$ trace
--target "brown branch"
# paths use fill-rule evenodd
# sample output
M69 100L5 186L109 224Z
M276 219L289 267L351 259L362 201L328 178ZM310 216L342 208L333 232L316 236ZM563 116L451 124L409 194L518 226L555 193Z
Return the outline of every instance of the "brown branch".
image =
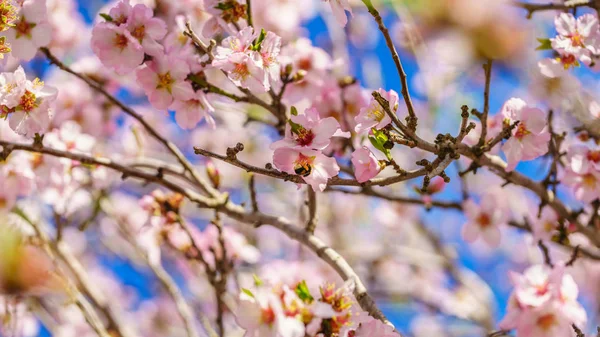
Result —
M401 93L404 99L408 112L407 123L410 130L416 130L417 123L417 119L414 108L408 88L408 80L397 51L394 45L388 30L385 25L381 16L370 0L362 0L369 12L374 18L378 25L379 29L382 33L385 39L388 48L391 54L399 76L401 81Z
M483 67L485 75L484 101L484 105L483 112L480 118L482 129L479 141L480 146L484 145L486 142L488 128L487 123L489 112L490 89L491 77L492 64L493 64L491 59L488 59L487 63Z
M513 5L524 9L528 11L527 18L531 18L534 13L538 11L553 10L559 10L563 11L575 8L584 7L588 7L596 9L598 5L593 1L587 0L569 0L562 4L554 3L538 4L519 1L514 1Z
M238 160L236 157L226 156L221 155L196 147L195 148L195 153L206 157L218 159L232 165L243 169L248 172L252 172L258 174L286 181L290 181L299 184L306 184L306 183L301 176L289 174L272 169L256 167ZM388 178L383 178L373 179L364 183L360 183L354 179L347 179L336 176L329 179L328 186L383 186L390 185L395 183L412 179L426 174L426 170L420 169L421 170L407 171L406 174L393 176ZM267 167L271 167L271 165L267 163Z
M307 202L308 208L308 216L309 218L306 225L305 230L309 233L314 234L318 220L317 213L317 199L316 194L312 187L308 186L307 189L308 198Z
M148 133L160 143L166 147L172 155L176 157L179 162L191 175L195 181L202 186L203 191L211 195L215 195L217 191L197 173L192 164L186 159L184 154L179 149L176 145L160 135L158 131L154 128L139 114L112 95L99 84L85 75L78 73L63 63L46 48L42 47L40 50L50 61L62 70L67 72L77 77L83 81L93 89L105 97L110 102L114 104L124 111L128 115L132 117L141 124Z

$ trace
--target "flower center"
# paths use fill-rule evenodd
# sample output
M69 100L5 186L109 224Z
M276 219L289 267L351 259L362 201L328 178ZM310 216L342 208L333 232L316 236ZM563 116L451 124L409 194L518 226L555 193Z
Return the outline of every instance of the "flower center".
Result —
M247 78L250 74L249 70L246 64L240 63L238 64L236 64L234 69L233 72L235 74L235 78L239 79L243 79Z
M22 36L27 36L25 37L31 38L31 31L36 25L37 24L27 22L23 16L20 21L18 21L14 27L16 31L16 38L18 38Z
M132 36L133 36L141 42L143 39L145 35L145 27L146 26L142 25L137 27L131 32Z
M517 127L517 129L514 136L518 139L521 140L527 135L532 133L528 130L527 130L526 126L522 121Z
M588 187L591 188L595 188L597 181L596 177L592 174L590 173L586 173L582 178L583 185Z
M165 89L170 92L171 91L171 87L174 82L170 74L170 72L167 72L163 74L158 74L158 83L156 88L159 89Z
M31 164L31 165L34 170L38 168L43 164L44 160L43 155L38 153L33 153L30 160Z
M600 162L600 151L589 151L587 155L587 159L596 163Z
M261 316L261 322L265 324L270 325L274 323L275 321L275 314L272 308L268 307L269 308L262 309Z
M538 318L536 323L542 330L547 331L554 325L556 324L556 320L554 314L547 314Z
M6 1L2 1L0 4L0 31L4 31L9 29L13 24L16 19L17 10L10 2Z
M563 65L564 69L566 70L570 68L571 67L579 66L579 64L575 56L571 54L567 54L569 55L563 55L557 58Z
M376 108L369 109L368 116L370 118L375 120L379 122L381 122L385 116L385 114L382 110L378 104Z
M118 34L116 35L115 35L113 43L114 45L115 46L122 50L128 46L128 42L129 42L126 36L122 34Z
M241 19L245 19L247 15L246 4L239 3L235 0L231 0L221 3L215 8L223 10L221 16L224 21L228 23L234 23Z
M313 130L308 130L302 127L297 131L297 136L296 141L298 145L305 146L311 145L313 141L315 137L315 136L312 131Z
M579 32L575 32L570 38L572 42L572 45L576 47L582 47L584 46L583 42L583 38Z
M485 228L489 227L491 224L491 220L490 216L486 213L480 213L477 218L476 220L480 227Z
M312 167L315 156L311 157L306 156L301 153L300 153L298 158L295 163L294 170L296 174L305 177L309 176L312 172L313 166Z
M19 104L23 111L30 113L36 106L36 98L35 94L27 90L26 90L24 94L22 96Z

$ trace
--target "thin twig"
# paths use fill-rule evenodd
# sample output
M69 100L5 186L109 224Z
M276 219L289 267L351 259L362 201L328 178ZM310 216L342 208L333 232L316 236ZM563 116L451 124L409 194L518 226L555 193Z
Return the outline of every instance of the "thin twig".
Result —
M308 208L308 220L305 228L308 233L314 234L317 224L318 220L317 215L317 199L315 191L309 186L307 186L307 190L308 198L307 202Z

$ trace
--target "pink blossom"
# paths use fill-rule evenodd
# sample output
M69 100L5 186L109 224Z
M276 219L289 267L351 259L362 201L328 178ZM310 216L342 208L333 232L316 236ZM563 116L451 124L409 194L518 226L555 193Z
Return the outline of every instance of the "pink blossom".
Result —
M536 241L541 240L551 240L553 235L557 233L557 229L559 224L559 220L558 216L554 210L550 207L544 207L539 218L537 216L533 217L530 221L534 238Z
M374 155L367 147L363 146L362 148L355 150L352 154L352 158L351 160L355 170L355 176L358 182L361 183L365 182L373 178L378 175L382 168L378 160Z
M282 171L294 175L300 175L307 184L311 185L314 191L323 191L326 187L329 178L337 175L340 169L335 159L324 155L320 151L310 150L301 150L289 148L279 148L274 151L273 160L276 167Z
M11 210L15 204L17 198L26 196L33 191L35 176L29 163L29 156L24 153L13 153L8 158L7 162L0 166L0 189L0 212L3 210Z
M501 237L500 226L506 222L506 211L496 194L491 192L485 194L482 198L479 206L471 199L466 200L463 204L463 208L468 221L462 226L462 235L465 240L469 242L473 242L481 236L486 243L493 247L499 246Z
M48 21L47 17L46 0L23 0L17 19L14 23L15 26L2 33L6 36L6 40L11 46L13 56L24 61L29 61L34 57L39 47L48 46L52 37L52 28Z
M275 149L285 147L301 149L303 148L321 150L325 149L330 143L332 137L350 137L349 133L345 133L341 131L338 121L334 117L321 118L318 111L314 108L309 108L302 114L290 116L291 122L286 127L285 138L276 142L271 145L271 149Z
M280 45L280 38L273 34L267 33L259 48L253 45L254 41L257 37L252 27L247 27L236 34L223 40L222 45L218 47L212 65L226 72L229 78L235 85L257 92L267 92L270 88L270 76L273 80L277 80L278 68L278 62L277 57L279 53Z
M119 26L109 23L100 23L93 27L91 41L93 50L103 64L107 67L113 70L118 74L123 75L130 73L144 61L144 49L137 39L133 37L129 31L123 25Z
M162 54L164 47L158 42L167 34L166 24L160 19L153 17L153 10L142 4L136 4L133 8L127 21L127 28L133 37L137 39L142 46L145 53L154 56L159 56Z
M250 294L246 292L241 292L239 300L238 307L235 313L236 321L239 326L246 330L244 337L303 337L305 334L305 328L303 323L297 319L284 314L281 301L277 295L265 287L262 287Z
M579 66L576 56L572 54L562 54L555 58L546 58L538 62L538 66L542 74L547 77L552 78L560 77L564 75L570 68ZM589 65L589 61L587 64Z
M562 175L562 182L566 185L572 188L577 199L586 202L590 202L595 199L600 197L600 151L581 145L572 145L567 152L567 165Z
M598 29L598 20L593 14L583 14L576 19L571 13L561 13L555 19L555 23L556 29L559 35L555 38L551 39L552 47L560 53L574 54L578 59L587 64L591 63L591 55L598 51L599 36Z
M365 133L372 128L380 129L391 123L391 119L380 104L373 98L372 98L368 107L361 109L359 115L355 117L356 124L355 131L359 134ZM397 93L393 89L387 92L379 88L378 93L389 102L390 109L394 114L397 111L399 98Z
M42 133L46 131L53 115L51 104L56 98L57 92L55 88L47 86L37 78L33 81L27 81L23 70L20 66L14 73L4 73L0 74L0 82L3 86L0 92L0 102L4 102L1 108L0 116L8 117L10 127L17 133L26 137L31 138L37 133Z
M296 80L288 85L284 93L284 99L288 102L292 104L302 100L306 97L312 97L317 96L326 82L327 76L327 72L331 67L332 61L330 56L321 48L314 47L309 39L303 38L298 38L300 39L282 46L281 57L280 56L282 68L291 66L292 70L291 74Z
M130 0L119 0L115 6L110 9L108 14L112 19L112 23L118 26L126 24L132 11L132 7L130 4Z
M520 337L571 336L575 336L571 325L574 324L580 327L584 326L587 319L585 311L577 301L578 293L578 288L572 277L565 273L565 264L559 264L552 269L544 265L535 265L529 268L523 274L511 273L511 280L515 287L511 295L506 315L499 325L503 329L516 329L516 335Z
M207 96L201 89L195 92L193 97L184 101L176 99L174 101L172 105L171 103L170 109L175 111L175 120L180 127L184 129L193 129L202 119L206 119L207 122L214 130L215 126L215 122L211 115L215 110L207 98Z
M338 23L343 26L347 25L348 20L345 11L349 11L352 16L352 9L350 4L348 0L323 0L329 3L331 7L333 15L334 15Z
M360 324L358 328L355 330L354 337L399 337L400 335L394 331L393 327L380 321L380 320L369 317L369 320Z
M507 123L519 122L518 126L513 129L511 138L503 144L502 149L507 158L507 170L512 171L520 161L526 161L534 159L547 153L550 136L546 126L546 116L540 109L528 106L524 101L518 98L512 98L503 105L502 113Z
M161 55L146 63L144 67L138 69L137 74L138 81L144 90L154 108L162 110L168 109L175 99L182 101L188 101L197 97L190 83L186 79L189 73L189 66L175 55Z

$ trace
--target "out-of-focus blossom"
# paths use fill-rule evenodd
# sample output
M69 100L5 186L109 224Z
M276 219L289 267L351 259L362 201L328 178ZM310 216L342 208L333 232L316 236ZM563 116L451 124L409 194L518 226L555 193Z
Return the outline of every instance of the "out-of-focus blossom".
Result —
M552 47L560 53L574 56L585 64L591 64L591 55L598 51L599 43L598 20L593 14L584 14L576 18L570 13L560 13L555 20L555 26L559 35L555 38L551 40Z
M507 220L507 210L502 207L503 203L495 192L489 192L483 196L479 205L471 199L466 200L463 204L463 208L468 222L462 226L462 235L465 240L472 243L480 237L490 246L495 247L500 244L501 237L500 226L504 224Z
M123 75L131 72L143 62L144 58L144 51L142 45L131 34L124 26L117 26L110 23L99 23L93 28L91 41L93 51L105 66L113 70L118 74Z
M586 146L575 144L568 149L567 154L567 165L564 172L562 181L573 189L576 198L584 202L590 202L595 199L600 197L600 151Z
M348 20L345 12L348 11L352 16L352 8L348 0L323 0L329 3L331 7L334 16L339 24L343 26L347 24Z

